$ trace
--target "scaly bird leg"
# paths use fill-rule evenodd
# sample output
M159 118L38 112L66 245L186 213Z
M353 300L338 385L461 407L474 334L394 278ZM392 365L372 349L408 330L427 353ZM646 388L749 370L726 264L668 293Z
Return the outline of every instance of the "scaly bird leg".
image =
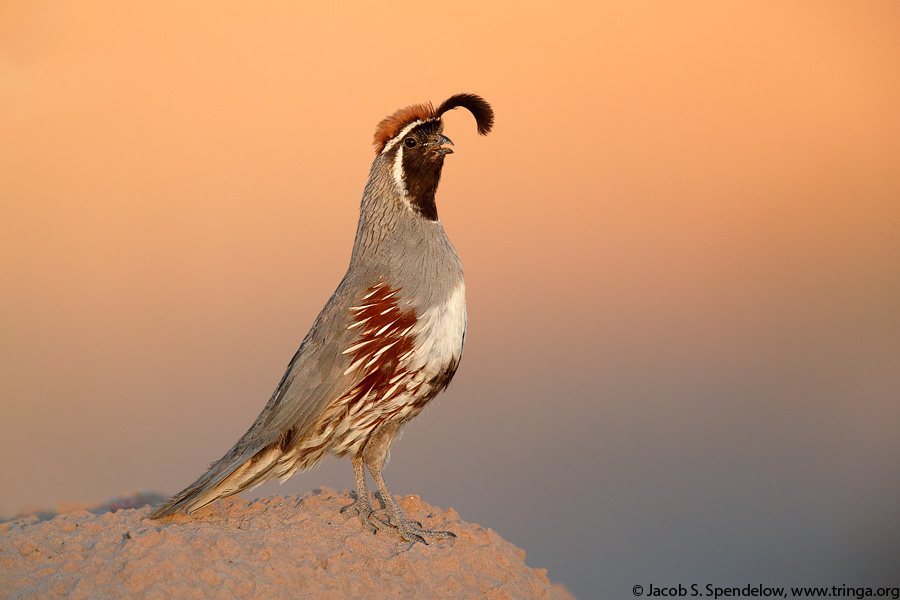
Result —
M368 465L371 474L379 490L391 521L390 525L396 528L401 536L410 543L420 542L427 545L426 541L423 536L435 538L442 538L457 537L454 533L447 531L428 530L418 527L405 517L396 501L388 488L380 470ZM373 516L377 521L384 522Z
M383 529L393 527L392 524L376 516L371 504L370 498L366 483L363 458L354 456L351 460L353 466L356 479L357 491L357 497L354 502L341 508L340 513L353 509L361 518L365 526L374 534Z
M366 483L362 457L354 457L351 459L354 470L357 488L357 497L354 502L341 508L339 513L343 513L348 510L354 510L361 517L364 524L370 529L373 534L380 528L372 522L373 512Z

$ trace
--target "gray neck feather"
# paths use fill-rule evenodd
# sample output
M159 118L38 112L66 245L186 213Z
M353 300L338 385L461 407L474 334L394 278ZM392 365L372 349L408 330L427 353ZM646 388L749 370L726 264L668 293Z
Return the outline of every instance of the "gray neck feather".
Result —
M378 155L373 163L361 203L360 216L348 274L357 273L373 283L379 280L386 281L394 287L402 287L402 295L412 306L429 305L435 302L441 302L462 282L463 274L459 259L440 222L426 219L417 214L404 199L393 183L390 160Z

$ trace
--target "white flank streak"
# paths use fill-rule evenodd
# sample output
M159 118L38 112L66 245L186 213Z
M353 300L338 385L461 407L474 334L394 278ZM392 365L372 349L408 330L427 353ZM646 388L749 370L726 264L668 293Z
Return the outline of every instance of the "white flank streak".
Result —
M392 306L391 306L379 314L382 315L382 316L396 309L396 307Z
M342 356L353 352L375 340L365 340L358 343L348 348L342 352Z
M351 325L347 327L348 330L352 330L361 326L370 320L371 317L367 317L367 318L360 321L358 321Z
M359 367L364 361L365 361L366 357L363 357L358 360L349 366L347 370L344 373L345 376L349 374Z
M402 385L402 382L398 382L387 391L382 398L382 400L386 400L391 397L396 390Z
M397 340L385 346L376 352L373 356L376 357L380 356L382 354L398 343L401 340Z
M397 320L396 318L395 320L387 324L377 331L374 335L377 336L382 334L383 333L392 326L396 324Z
M369 298L382 289L382 286L379 285L374 288L361 299L365 300Z

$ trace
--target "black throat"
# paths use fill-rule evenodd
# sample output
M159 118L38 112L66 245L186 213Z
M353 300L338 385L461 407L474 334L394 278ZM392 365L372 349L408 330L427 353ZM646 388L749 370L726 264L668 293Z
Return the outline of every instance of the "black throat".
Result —
M403 158L403 169L405 177L405 182L410 203L414 210L422 217L434 221L438 220L438 216L435 198L443 164L444 156L432 154L429 150L425 152L405 152Z

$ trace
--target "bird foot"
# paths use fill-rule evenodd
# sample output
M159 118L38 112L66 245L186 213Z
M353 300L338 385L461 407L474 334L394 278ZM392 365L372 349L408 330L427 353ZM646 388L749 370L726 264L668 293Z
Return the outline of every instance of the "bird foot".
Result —
M382 507L373 510L373 514L376 515L385 514L384 518L378 516L379 519L386 522L390 523L390 516L386 508ZM422 523L416 520L408 518L404 514L403 518L410 524L414 524L415 528L421 529L423 528ZM393 527L395 525L390 525Z
M363 496L357 495L356 500L349 504L342 507L339 512L342 514L350 510L354 511L361 519L364 525L374 534L388 524L382 522L379 518L375 516L369 500ZM375 524L372 520L384 523L380 526Z
M371 518L375 519L379 522L396 530L399 535L406 541L412 543L420 542L426 545L429 545L425 538L444 539L457 537L454 533L449 531L445 531L424 529L420 522L406 517L400 509L394 502L394 506L388 505L382 508L373 511ZM387 519L382 519L374 513L387 512Z
M442 539L457 537L454 533L449 531L431 530L422 528L419 522L407 519L401 515L396 524L392 518L391 526L394 527L404 540L411 543L420 542L428 546L428 543L425 538Z
M388 529L394 530L406 541L412 543L420 542L428 546L426 538L443 539L456 537L454 532L424 529L419 521L407 518L400 512L399 517L391 514L391 510L384 508L372 509L371 503L367 499L357 496L356 500L340 509L341 514L351 510L362 519L363 523L373 534ZM378 515L388 513L383 517Z

